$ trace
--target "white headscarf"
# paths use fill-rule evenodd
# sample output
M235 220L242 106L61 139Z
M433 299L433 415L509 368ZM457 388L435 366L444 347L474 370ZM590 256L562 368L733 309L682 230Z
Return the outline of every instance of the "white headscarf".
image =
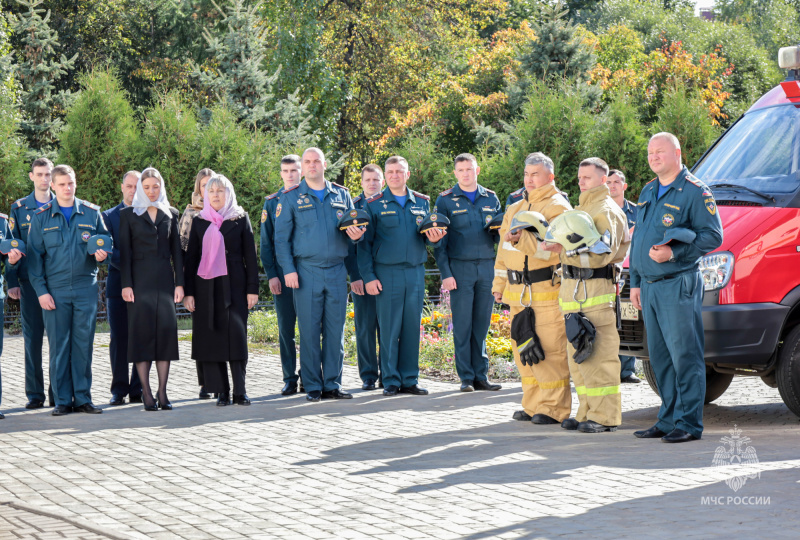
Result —
M167 198L165 184L160 172L156 168L149 167L143 170L137 184L136 191L133 200L132 206L135 213L140 216L151 206L156 207L169 216L170 214L170 205ZM155 178L160 182L160 193L157 201L150 201L143 188L143 179L148 179Z

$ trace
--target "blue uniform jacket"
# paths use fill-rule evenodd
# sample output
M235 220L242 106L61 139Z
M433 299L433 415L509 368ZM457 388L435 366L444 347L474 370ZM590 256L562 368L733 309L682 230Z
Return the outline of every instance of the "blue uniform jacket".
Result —
M660 199L657 198L659 183L656 179L647 184L640 195L638 215L630 250L630 276L632 289L640 287L642 279L648 281L690 270L697 267L701 257L717 248L721 245L723 237L722 225L712 193L704 183L692 175L685 166ZM650 258L649 253L651 247L662 242L667 230L673 228L686 228L696 232L696 239L690 244L674 241L670 243L675 258L674 262L657 263Z
M269 280L276 277L283 277L277 262L274 244L275 220L276 209L280 201L280 197L284 192L284 187L281 187L279 191L266 197L262 211L261 220L260 245L260 255L263 268Z
M276 208L275 219L274 247L278 264L286 274L297 272L296 263L301 262L318 267L326 268L342 263L348 254L350 240L346 233L338 229L338 221L353 205L349 192L342 186L325 181L326 191L322 201L310 190L304 178L299 185L284 191Z
M12 205L9 222L9 227L13 235L27 244L28 240L28 236L33 216L39 208L33 192L27 196L15 201ZM7 275L9 288L19 287L19 279L28 280L27 256L25 256L14 266L7 270ZM51 192L51 200L53 196Z
M484 227L501 209L499 200L494 192L478 185L476 197L473 204L465 195L457 183L454 187L439 194L433 211L442 214L450 220L448 232L436 245L434 251L437 263L443 278L453 277L450 267L450 259L473 261L484 259L495 260L495 245L499 239L498 235L489 233Z
M368 283L377 279L374 269L374 263L391 265L402 264L413 266L424 264L428 256L426 246L427 240L426 236L418 232L418 227L429 212L429 197L408 188L406 205L402 209L388 187L380 193L368 199L365 208L370 217L370 223L358 247L357 254L359 270L364 282Z
M637 220L638 208L636 204L629 201L625 199L623 204L622 209L626 216L627 220L627 224L628 228L634 227Z
M511 193L507 198L505 204L505 209L507 210L509 206L525 198L525 187L517 189Z
M12 267L8 262L7 255L0 254L0 265L4 265L4 272L0 272L0 301L5 300L5 294L3 285L4 275L8 275L13 272L12 268L19 266L19 262ZM13 237L9 225L8 217L4 214L0 213L0 241ZM2 310L0 310L0 321L2 321ZM0 328L0 332L2 332L2 328Z
M113 251L108 261L109 267L109 271L106 283L106 297L121 297L121 292L120 257L120 253L118 239L118 235L120 220L120 210L126 207L124 203L120 204L102 213L103 220L108 229L113 241Z
M96 283L97 273L97 264L94 256L88 254L87 245L90 237L97 234L108 234L98 206L75 198L72 215L68 224L56 200L52 201L37 211L32 220L27 245L28 271L31 284L38 297L49 293L54 290L88 287Z
M361 280L362 278L358 265L357 252L357 243L351 243L349 247L349 251L347 259L345 261L346 268L351 282ZM366 198L363 192L353 199L354 208L358 209L365 210L366 204Z

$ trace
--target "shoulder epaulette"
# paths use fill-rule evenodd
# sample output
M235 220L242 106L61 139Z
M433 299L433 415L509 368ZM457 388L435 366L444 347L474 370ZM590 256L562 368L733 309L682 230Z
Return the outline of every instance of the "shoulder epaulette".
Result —
M297 184L289 188L284 190L284 194L294 190L298 188L300 185L301 184Z
M52 204L52 201L50 201L36 211L36 214L39 214L50 208Z
M358 202L362 199L362 195L358 195L360 196L355 197L352 202L354 203L354 204Z
M645 184L646 186L654 182L657 178L655 178Z
M23 206L25 198L20 198L22 199L19 199L14 203L16 206L18 208Z
M686 181L705 191L708 190L707 186L698 179L697 178L690 175L686 175Z
M514 196L521 196L526 188L522 187L510 193L512 194L509 195Z
M269 195L264 199L269 200L271 200L279 196L279 192L275 192L275 193Z
M8 219L8 215L1 213L0 214L0 218Z
M338 184L334 182L329 182L333 185L343 189L347 191L350 191L345 186Z
M380 192L367 199L367 201L365 202L370 203L382 197L383 196L383 192Z
M100 211L100 206L94 204L87 201L81 201L83 205L92 209L96 211Z
M490 189L486 188L483 189L487 190L485 191L494 195L496 195L496 192Z
M446 190L441 192L440 195L440 196L444 196L448 195L452 193L452 188L450 188Z
M430 197L428 196L413 190L412 191L415 196L415 197L419 197L429 201L430 199Z

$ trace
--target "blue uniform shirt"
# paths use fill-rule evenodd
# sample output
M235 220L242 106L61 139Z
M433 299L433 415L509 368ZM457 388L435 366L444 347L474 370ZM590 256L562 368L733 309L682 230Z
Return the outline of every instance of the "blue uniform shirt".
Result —
M470 201L457 183L454 187L439 194L433 210L447 217L450 221L448 232L435 246L434 253L443 278L453 277L449 263L450 259L465 260L495 259L495 244L500 239L498 235L490 233L483 228L501 209L499 200L494 192L478 185L474 202Z
M5 265L4 272L0 272L0 301L4 300L5 294L3 284L4 278L4 274L10 274L12 267L8 262L7 255L0 254L0 264ZM9 227L9 221L7 215L0 213L0 241L13 237L13 236ZM0 320L2 320L3 313L0 309ZM18 262L15 266L19 266ZM2 328L0 328L0 332L2 332Z
M37 211L32 219L27 245L28 271L30 282L38 296L49 294L53 290L60 290L87 287L96 284L97 264L95 257L87 253L88 238L97 234L108 234L98 206L75 198L72 210L72 216L68 224L57 203L52 201Z
M9 227L13 235L27 244L29 231L33 217L37 210L48 203L39 203L35 198L35 192L25 197L13 202L9 218ZM10 288L19 287L19 279L28 280L27 256L24 256L15 266L10 268L7 272L7 276ZM54 195L50 193L51 201Z
M716 249L721 245L723 237L722 225L712 193L704 183L692 175L685 166L661 198L657 197L659 183L657 179L647 184L640 195L636 229L633 235L630 251L630 276L632 289L640 287L642 280L652 280L697 268L700 258L704 255ZM686 228L696 233L696 238L691 244L673 241L670 245L673 251L674 262L657 263L650 258L649 253L651 247L663 241L666 231L673 228Z
M427 241L426 236L418 232L418 227L429 212L429 197L407 188L408 203L402 208L388 187L367 201L365 208L370 218L370 223L358 246L357 255L360 274L366 284L377 279L374 269L374 264L396 265L401 264L415 266L424 264L428 256L426 245Z
M296 263L301 262L318 267L326 268L342 263L348 255L349 238L346 233L338 229L338 221L353 205L349 192L342 186L325 180L326 192L321 202L313 193L304 179L299 185L284 191L275 210L275 222L274 245L277 263L283 270L286 275L297 271Z

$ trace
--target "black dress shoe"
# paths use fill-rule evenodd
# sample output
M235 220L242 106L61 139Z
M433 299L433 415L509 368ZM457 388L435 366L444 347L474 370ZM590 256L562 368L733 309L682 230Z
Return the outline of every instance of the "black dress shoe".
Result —
M378 388L384 388L384 384L383 384L382 380L379 380L378 384Z
M578 423L577 430L584 433L594 433L609 432L613 432L617 430L617 426L606 426L590 420Z
M226 406L230 404L230 396L228 392L218 393L218 397L216 405L219 406Z
M76 412L92 414L102 414L103 410L95 406L91 402L87 402L79 406L73 407L73 411Z
M622 379L621 378L621 383L628 383L637 384L641 383L641 379L632 374Z
M118 406L122 405L126 402L125 401L123 396L116 395L112 395L111 400L110 398L109 404L112 406Z
M159 410L159 406L158 402L154 397L152 403L148 405L147 401L143 399L143 410L152 412L157 411Z
M475 390L488 391L498 391L503 387L499 384L495 384L491 383L487 380L477 380L477 378L474 382L474 386Z
M3 413L0 413L0 420L4 419L5 417Z
M249 406L251 403L251 401L246 394L241 394L243 395L234 395L233 398L233 404L238 405Z
M512 418L513 420L522 421L531 421L532 419L533 418L529 415L523 410L518 410L513 413Z
M138 394L140 395L130 396L129 399L129 403L142 403L143 399L142 394Z
M538 425L555 424L560 424L559 421L545 414L538 413L531 416L531 422Z
M362 389L366 391L371 391L376 389L376 386L375 381L371 380L366 380L362 385Z
M61 416L69 414L72 410L72 408L68 406L60 405L56 405L58 406L55 406L51 413L52 416Z
M285 396L296 394L298 391L298 384L295 382L286 382L281 392L282 395Z
M201 399L209 399L211 398L211 394L207 392L203 386L201 386L199 391L198 398Z
M164 402L158 401L157 404L158 407L163 410L173 410L173 406L172 406L171 402L168 401Z
M699 438L683 430L676 428L668 434L662 437L661 440L666 443L678 443L687 442L700 439Z
M311 402L318 402L321 400L322 392L318 390L314 390L307 393L306 399Z
M460 391L463 392L473 392L475 389L473 385L473 381L469 380L466 380L461 382Z
M634 436L638 438L642 438L646 439L653 438L661 438L667 434L655 426L645 430L634 431Z
M389 385L384 388L383 393L384 396L395 396L397 395L399 391L399 387L395 385Z
M579 422L574 418L568 418L563 421L562 420L561 426L563 429L570 430L577 430L579 425Z
M411 386L405 387L401 387L399 391L401 393L416 395L428 395L428 390L420 387L416 384Z
M28 401L25 406L26 409L36 409L44 407L44 402L45 401L41 400L31 399L33 400Z
M323 391L321 395L321 399L352 399L352 394L343 391L339 389L336 389L328 391Z
M54 407L55 405L54 401L51 399L50 398L48 405L50 407Z

